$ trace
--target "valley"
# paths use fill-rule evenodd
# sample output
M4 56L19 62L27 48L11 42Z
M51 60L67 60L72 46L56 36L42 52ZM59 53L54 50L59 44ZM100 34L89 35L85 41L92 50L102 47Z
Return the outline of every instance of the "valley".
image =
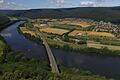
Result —
M57 6L59 2L62 6L66 1L60 1L58 0L56 6L54 2L55 9L50 7L51 3L45 3L48 1L40 1L38 5L43 8L35 8L37 4L34 0L32 3L32 8L22 9L19 4L21 4L22 0L16 6L17 1L9 2L6 0L0 0L0 64L0 80L120 80L120 6L110 7L96 7L97 5L92 4L103 4L107 1L101 0L97 0L94 2L80 2L84 5L90 5L90 7L75 7L71 8L70 6L67 8L62 7L58 8ZM26 6L30 4L27 0L25 3ZM43 4L50 5L44 8ZM12 9L8 9L12 7Z

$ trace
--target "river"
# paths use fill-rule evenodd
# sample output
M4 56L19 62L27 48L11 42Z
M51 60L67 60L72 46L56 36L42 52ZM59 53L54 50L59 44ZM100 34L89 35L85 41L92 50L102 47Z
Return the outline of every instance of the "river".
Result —
M117 80L120 80L120 57L105 57L95 56L91 56L86 54L82 54L74 52L68 52L58 49L52 48L53 53L57 61L57 64L60 66L68 67L73 68L80 68L90 71L95 74L102 75L100 76L105 76L109 78L113 78ZM12 50L17 51L23 52L27 57L32 58L39 58L45 60L47 60L47 56L44 46L40 45L38 45L35 43L27 39L17 31L18 25L22 23L23 22L18 22L10 26L2 31L1 31L0 35L2 35L5 39L7 43L11 48Z

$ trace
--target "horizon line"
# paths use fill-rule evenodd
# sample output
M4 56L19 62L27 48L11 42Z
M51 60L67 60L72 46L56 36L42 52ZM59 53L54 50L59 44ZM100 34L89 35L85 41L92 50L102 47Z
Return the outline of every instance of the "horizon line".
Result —
M45 9L49 9L47 10L54 9L68 9L72 8L70 9L75 8L105 8L116 7L120 7L120 6L100 6L96 7L69 7L57 8L36 8L24 9L0 9L1 10L7 10L5 11L10 10L14 10L12 11L17 10L32 10Z

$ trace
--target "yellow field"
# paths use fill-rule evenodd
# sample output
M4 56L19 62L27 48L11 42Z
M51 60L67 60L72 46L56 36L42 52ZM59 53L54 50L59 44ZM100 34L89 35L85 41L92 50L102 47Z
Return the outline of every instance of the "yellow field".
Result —
M98 32L88 31L86 32L84 31L75 30L73 31L70 33L69 32L69 36L76 36L88 34L86 35L91 36L102 37L100 36L105 37L110 37L115 38L115 35L111 34L112 33L102 32Z
M35 36L37 35L33 32L29 30L25 27L20 27L20 29L23 33L27 33L31 35L31 36Z
M77 25L83 27L89 27L90 25L90 23L82 21L62 21L58 23L63 24Z
M120 46L116 46L108 45L99 44L93 43L89 43L88 42L87 47L98 48L99 49L103 47L106 47L111 50L120 50Z
M18 18L16 17L7 17L11 20L18 20Z
M55 34L62 35L65 33L69 32L69 30L60 29L54 28L44 28L42 29L38 29L43 32Z

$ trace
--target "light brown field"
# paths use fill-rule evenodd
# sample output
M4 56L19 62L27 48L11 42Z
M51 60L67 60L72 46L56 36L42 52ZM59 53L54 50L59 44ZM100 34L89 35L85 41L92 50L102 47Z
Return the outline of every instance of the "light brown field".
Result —
M11 20L18 20L18 18L16 17L7 17Z
M58 23L62 24L66 24L75 25L83 27L89 27L91 24L87 22L81 21L62 21Z
M33 32L29 30L25 27L20 27L20 31L21 29L22 33L26 33L32 35L30 36L35 36L37 35Z
M69 30L60 29L54 28L44 28L42 29L38 29L43 32L55 34L62 35L65 33L69 32Z
M69 32L69 36L79 36L79 34L85 35L86 34L89 36L102 37L100 36L105 37L110 37L115 38L115 35L114 35L110 33L104 32L100 32L88 31L83 31L76 30L72 31L70 34Z

